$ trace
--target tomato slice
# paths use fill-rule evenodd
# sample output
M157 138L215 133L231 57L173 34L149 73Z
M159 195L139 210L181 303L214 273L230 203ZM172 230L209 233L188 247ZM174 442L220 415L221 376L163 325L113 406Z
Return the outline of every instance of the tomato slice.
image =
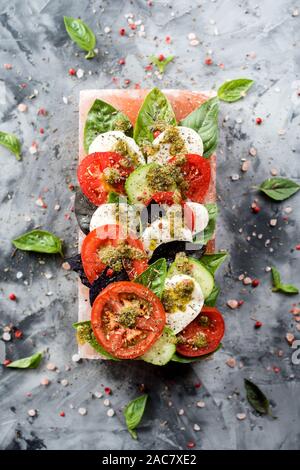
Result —
M139 250L144 257L141 259L123 259L123 264L127 272L130 279L134 279L138 275L142 273L148 266L146 254L141 241L136 239L132 236L126 236L119 225L110 224L102 226L91 231L85 238L82 245L81 255L84 271L90 283L95 281L105 268L107 264L101 261L99 250L109 245L113 247L117 247L121 241L124 242L131 247Z
M161 335L166 322L166 315L162 304L158 297L149 289L144 286L133 282L125 281L121 281L109 285L98 295L92 307L91 318L92 327L96 338L103 348L114 356L120 359L134 359L144 354Z
M194 357L208 354L216 350L224 335L225 327L223 318L220 312L215 307L203 307L199 316L194 320L178 335L180 343L177 346L177 352L183 356Z
M83 192L96 206L106 202L108 193L112 191L122 194L126 193L124 187L126 179L135 168L132 166L126 166L124 163L124 157L120 154L116 152L96 152L85 157L80 164L77 171L78 181ZM107 182L104 171L110 167L113 171L117 170L118 180L111 183Z
M185 154L186 160L181 166L181 170L185 180L187 184L187 188L185 192L185 196L190 200L194 202L202 203L207 192L208 191L211 177L211 171L210 164L209 160L199 155L195 154ZM170 163L177 158L176 157L170 158Z
M155 201L158 204L165 204L170 206L174 204L176 199L178 199L178 194L176 194L172 191L161 191L153 194L149 200L145 202L146 206L150 204L151 201Z

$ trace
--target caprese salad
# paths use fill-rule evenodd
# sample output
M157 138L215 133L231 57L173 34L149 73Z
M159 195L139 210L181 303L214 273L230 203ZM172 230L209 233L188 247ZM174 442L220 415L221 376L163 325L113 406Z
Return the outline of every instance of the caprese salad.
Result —
M105 102L96 100L87 119L84 134L86 155L79 164L77 174L80 187L76 195L75 211L80 227L85 235L80 254L69 259L70 266L79 273L82 282L90 288L91 320L74 324L79 344L89 343L101 356L113 360L141 360L157 365L165 365L170 361L189 362L207 357L219 348L224 332L224 318L215 306L219 288L215 283L214 274L226 257L226 252L212 253L206 250L207 243L214 237L217 211L215 203L206 203L212 176L210 157L215 150L214 137L217 131L217 98L208 100L181 122L177 122L172 106L160 90L154 89L146 97L139 111L134 128L126 116Z

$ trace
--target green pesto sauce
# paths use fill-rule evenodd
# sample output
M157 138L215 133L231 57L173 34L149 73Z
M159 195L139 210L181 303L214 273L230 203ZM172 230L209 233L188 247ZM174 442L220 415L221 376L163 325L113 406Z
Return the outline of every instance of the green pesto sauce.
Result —
M163 293L162 302L167 313L172 313L178 309L183 311L187 310L186 309L187 304L191 301L194 288L194 284L193 280L186 279L179 282L173 287L167 288Z
M171 156L175 156L179 154L183 154L187 152L184 140L182 138L178 129L178 128L170 126L165 131L164 137L163 138L160 143L161 144L170 144L170 147L169 152Z
M127 328L131 328L135 327L137 315L138 317L141 313L141 309L133 305L129 306L123 307L120 312L118 319L118 321L123 327Z
M120 173L116 168L108 167L106 168L105 168L103 172L105 180L108 181L106 182L113 185L121 181L121 177Z
M124 132L124 133L130 129L131 125L130 121L121 116L119 116L114 122L114 130L120 131Z
M168 191L172 190L175 182L173 176L169 170L169 166L154 166L156 167L150 168L146 176L147 185L154 191Z
M181 252L176 254L175 263L176 268L178 272L183 273L181 274L191 275L192 271L192 267L193 267L188 258L185 252Z
M84 325L79 325L77 328L76 334L77 336L77 342L81 345L82 345L88 342L92 339L93 332L91 326L87 324L82 324Z
M121 139L118 139L118 140L113 147L112 150L116 152L122 154L123 158L120 162L124 167L137 166L139 163L139 158L138 154L131 149L127 142Z
M195 338L194 338L193 342L193 346L198 348L202 348L206 346L207 346L208 343L206 335L204 332L199 332Z
M125 241L120 241L117 246L108 245L100 249L98 252L99 257L104 264L111 267L115 272L121 271L123 267L123 260L139 260L147 258L145 254L142 250L131 246Z

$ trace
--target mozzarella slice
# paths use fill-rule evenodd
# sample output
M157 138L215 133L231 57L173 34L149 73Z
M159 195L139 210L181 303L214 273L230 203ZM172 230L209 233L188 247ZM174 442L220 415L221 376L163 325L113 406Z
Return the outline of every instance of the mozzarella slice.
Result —
M193 129L181 126L176 127L179 133L180 138L181 137L185 144L187 154L194 154L203 155L203 143L201 138L199 134L195 131ZM164 131L153 141L152 146L159 148L154 154L148 157L148 163L155 162L161 164L165 164L169 160L170 156L170 143L161 143L165 137L166 131Z
M107 224L111 224L113 225L118 224L125 230L127 226L127 232L132 235L136 233L137 229L140 225L140 213L134 206L130 206L125 203L116 204L114 203L110 203L108 204L103 204L98 207L92 216L90 223L90 231Z
M170 222L167 218L162 218L155 221L148 227L144 231L141 238L143 242L144 248L149 255L154 251L156 247L162 243L168 242L174 240L181 240L192 241L192 235L191 231L187 228L183 227L178 227L174 232L172 226Z
M114 147L120 140L125 142L128 146L130 150L136 154L139 164L145 164L145 160L143 155L135 141L130 137L126 136L123 132L119 131L110 131L98 135L91 144L89 148L89 154L97 152L108 152L113 151Z
M193 281L194 285L193 291L191 295L191 299L186 305L184 310L177 309L169 314L167 311L167 323L169 327L173 330L175 334L179 333L181 331L198 316L203 306L204 302L204 297L200 285L190 276L181 274L177 274L169 278L166 279L164 288L166 289L175 288L180 282L188 280Z
M194 219L194 225L193 232L192 230L193 235L197 234L201 232L207 227L209 220L209 215L207 210L205 206L202 204L194 202L186 202L185 204L193 211Z

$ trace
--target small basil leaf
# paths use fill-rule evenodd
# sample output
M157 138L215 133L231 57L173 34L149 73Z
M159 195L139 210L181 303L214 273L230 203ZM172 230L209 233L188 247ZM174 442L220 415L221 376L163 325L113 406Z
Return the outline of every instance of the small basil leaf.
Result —
M14 368L19 368L23 369L32 368L37 368L40 363L42 359L42 353L37 353L33 355L28 357L27 357L14 361L7 365L7 367Z
M266 194L267 196L276 201L282 201L287 199L299 191L300 185L295 182L285 178L273 177L275 178L270 178L264 181L259 187L260 191Z
M247 92L253 85L254 81L249 79L241 78L242 79L237 79L225 82L224 84L219 87L218 92L218 96L220 100L228 102L234 102L239 100L245 97Z
M207 306L214 307L216 304L216 302L220 292L220 287L215 284L212 291L209 296L205 299L205 305Z
M149 288L155 293L157 297L161 298L167 273L167 264L166 259L162 258L163 259L159 259L147 268L144 272L134 279L134 282L141 284Z
M66 30L72 40L82 49L89 52L85 57L88 59L95 57L94 49L96 44L96 40L95 36L93 32L82 20L71 17L64 16L64 22Z
M213 203L209 204L206 204L205 206L208 212L209 216L209 220L208 224L204 230L200 235L200 240L203 244L207 244L208 241L213 238L213 237L215 233L218 210L217 204Z
M274 286L272 290L274 292L281 292L285 294L292 295L298 294L299 292L298 288L290 284L285 284L281 283L281 277L277 269L273 267L271 269L273 285Z
M118 130L122 131L126 134L130 132L132 127L131 123L126 115L116 109L111 105L99 99L96 99L93 104L88 113L84 129L84 148L87 153L89 152L89 147L98 135L109 131Z
M58 253L63 257L62 247L62 243L60 239L56 236L48 231L42 230L33 230L18 237L12 241L13 245L17 248L24 251L30 251L42 253L54 254Z
M99 344L94 335L91 324L91 321L82 321L84 322L79 322L75 323L72 325L77 331L77 333L80 344L88 343L93 349L101 355L107 358L108 359L115 361L119 361L120 360L114 357L109 353Z
M247 399L250 405L259 413L263 415L268 414L270 414L269 401L267 398L257 385L247 379L244 379L244 387L245 385Z
M180 355L176 353L173 355L171 361L175 362L184 363L189 363L198 362L202 360L208 359L210 357L220 349L222 348L222 343L220 343L216 349L216 350L208 354L196 357L185 357Z
M218 140L218 122L219 102L217 96L208 100L190 114L179 123L179 125L191 128L195 130L199 134L202 139L204 148L204 152L203 156L206 158L209 158L217 148Z
M205 254L201 259L201 264L202 264L212 273L210 274L214 274L225 260L228 255L228 253L224 252L219 252L221 253Z
M88 234L90 230L89 230L91 218L97 208L82 192L80 188L76 188L75 197L75 205L74 209L76 218L79 226L84 234Z
M166 67L172 60L173 62L174 57L173 55L171 56L166 57L165 59L161 60L157 57L153 55L149 57L151 58L150 59L151 63L155 65L158 69L161 74L165 72Z
M154 88L146 97L139 111L134 129L133 136L138 145L142 145L151 143L154 140L153 133L157 124L162 122L167 125L176 125L176 120L174 112L166 96L158 89Z
M149 395L145 394L133 400L127 404L124 410L124 415L126 423L128 430L133 438L137 440L137 435L135 429L139 424L143 416L148 397Z
M21 160L21 146L20 142L18 138L12 134L1 131L0 132L0 145L4 146L5 147L15 155L17 160Z
M117 204L122 203L127 203L127 200L126 196L113 192L109 192L108 196L107 203L113 203Z
M279 272L278 271L275 267L272 267L271 269L273 284L276 289L280 284L281 282L281 277Z

